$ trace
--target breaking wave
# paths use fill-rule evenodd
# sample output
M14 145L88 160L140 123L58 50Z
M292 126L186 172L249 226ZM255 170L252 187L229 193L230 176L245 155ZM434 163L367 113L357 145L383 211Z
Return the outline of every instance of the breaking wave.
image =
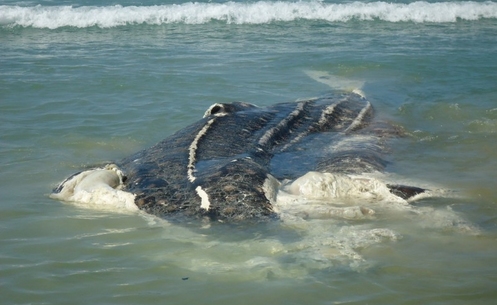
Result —
M352 20L379 20L387 22L444 23L466 20L497 19L497 2L478 2L472 1L431 3L422 1L414 2L408 4L380 2L372 2L368 3L356 2L341 4L331 4L318 1L302 1L292 2L274 1L259 1L251 3L228 2L224 3L201 3L193 2L181 4L146 6L83 6L79 7L67 6L43 6L39 5L29 7L4 5L0 6L0 25L10 27L16 26L54 29L62 27L72 27L83 28L96 26L106 28L128 25L141 24L157 25L174 23L191 24L203 24L215 21L230 24L264 24L276 22L289 22L303 20L333 22L346 22Z

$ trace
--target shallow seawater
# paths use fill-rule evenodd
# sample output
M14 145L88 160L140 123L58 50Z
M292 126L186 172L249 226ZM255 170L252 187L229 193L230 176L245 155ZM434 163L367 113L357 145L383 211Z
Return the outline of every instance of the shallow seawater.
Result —
M497 152L497 45L496 2L439 2L437 7L421 1L408 6L376 2L346 3L332 8L332 2L236 2L224 2L224 7L212 2L201 8L191 4L153 1L118 1L107 6L90 1L5 1L0 8L0 219L0 292L4 304L95 304L218 303L241 304L262 302L279 303L414 304L488 304L497 298L497 197L496 188ZM448 197L423 199L408 206L396 203L347 202L351 206L365 206L376 210L374 215L357 219L334 217L326 219L288 219L262 224L232 224L163 220L139 212L98 209L55 201L48 197L52 188L69 175L79 170L117 160L151 145L200 118L211 103L241 100L262 106L325 94L351 83L363 83L362 89L374 106L377 117L404 127L408 136L392 141L386 178L450 192ZM320 71L334 76L331 85L309 78L308 71ZM91 5L101 9L87 13Z

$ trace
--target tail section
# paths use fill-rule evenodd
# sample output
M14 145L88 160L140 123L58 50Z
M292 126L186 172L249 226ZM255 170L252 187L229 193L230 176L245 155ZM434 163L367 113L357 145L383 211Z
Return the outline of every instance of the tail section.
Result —
M366 97L362 91L364 85L364 81L349 79L330 74L329 72L312 70L304 70L303 72L312 79L318 82L325 84L334 90L343 91L353 92L363 97Z

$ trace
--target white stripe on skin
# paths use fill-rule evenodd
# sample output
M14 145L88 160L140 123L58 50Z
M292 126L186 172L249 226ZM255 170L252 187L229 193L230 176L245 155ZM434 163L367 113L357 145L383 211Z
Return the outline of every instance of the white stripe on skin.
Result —
M354 129L362 123L366 114L371 108L371 103L369 102L367 102L366 106L362 109L358 115L354 120L344 132L348 132Z
M211 125L214 123L215 119L214 118L210 120L209 120L199 132L194 139L189 148L189 162L187 166L187 172L188 178L190 182L194 182L196 178L193 174L195 170L195 166L194 165L196 161L196 151L198 147L198 143L202 137L206 134Z

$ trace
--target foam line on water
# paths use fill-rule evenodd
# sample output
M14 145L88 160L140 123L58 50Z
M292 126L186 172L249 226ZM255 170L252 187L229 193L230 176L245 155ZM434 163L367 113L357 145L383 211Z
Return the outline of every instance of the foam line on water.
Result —
M333 4L310 0L290 2L276 1L261 1L249 3L228 2L224 3L201 3L193 2L181 4L146 6L83 6L79 7L67 6L34 6L0 5L0 26L16 26L54 29L62 27L71 27L84 28L96 26L103 28L140 24L148 24L155 25L175 23L194 24L203 24L215 21L230 24L266 24L276 22L291 22L303 20L334 22L345 22L353 20L362 20L366 21L377 20L389 22L444 23L465 20L497 19L497 2L488 1L484 2L467 1L455 2L441 2L431 3L423 1L414 2L407 4L381 2L383 1L365 3L359 2Z

